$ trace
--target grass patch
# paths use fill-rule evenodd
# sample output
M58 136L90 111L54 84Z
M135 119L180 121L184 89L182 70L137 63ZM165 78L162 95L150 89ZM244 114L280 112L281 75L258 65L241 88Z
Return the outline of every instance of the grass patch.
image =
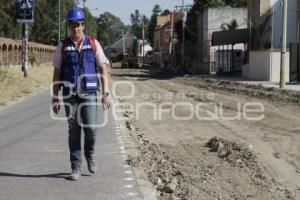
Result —
M3 79L4 80L8 73L8 70L4 69L0 69L0 83Z
M52 77L53 69L50 65L40 65L33 68L29 68L28 73L28 78L23 77L23 72L18 68L0 69L0 105L3 106L8 104L19 99L20 97L27 96L49 87L52 81Z

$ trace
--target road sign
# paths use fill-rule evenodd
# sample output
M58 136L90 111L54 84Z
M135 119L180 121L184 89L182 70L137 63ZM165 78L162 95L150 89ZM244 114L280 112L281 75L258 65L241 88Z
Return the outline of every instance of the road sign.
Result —
M20 23L33 23L34 21L34 0L16 0L16 10L17 22Z

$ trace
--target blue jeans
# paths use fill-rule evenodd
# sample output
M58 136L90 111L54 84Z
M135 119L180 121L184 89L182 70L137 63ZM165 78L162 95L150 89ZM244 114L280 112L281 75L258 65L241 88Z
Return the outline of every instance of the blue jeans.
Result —
M71 169L81 169L81 129L83 128L84 134L84 154L87 159L91 158L95 150L96 135L97 129L95 126L97 122L97 102L96 93L94 94L90 94L82 98L77 95L73 95L70 97L64 100L65 106L66 116L70 118L68 119L69 133L68 141L69 145L70 155ZM67 92L63 92L64 96ZM89 105L85 105L86 102Z

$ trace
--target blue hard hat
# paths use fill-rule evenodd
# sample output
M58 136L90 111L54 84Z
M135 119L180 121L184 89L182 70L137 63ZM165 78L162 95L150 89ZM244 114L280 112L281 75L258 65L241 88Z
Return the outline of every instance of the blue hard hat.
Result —
M68 12L66 16L66 20L71 22L74 21L83 21L85 20L85 16L84 12L80 9L76 7L72 8L68 11Z

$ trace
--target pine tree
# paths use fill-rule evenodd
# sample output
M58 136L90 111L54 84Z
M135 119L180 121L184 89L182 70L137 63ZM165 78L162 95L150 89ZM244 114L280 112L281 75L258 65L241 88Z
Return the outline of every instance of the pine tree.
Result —
M157 16L161 13L161 9L159 5L157 4L156 4L153 9L152 11L152 15L150 19L150 22L148 28L148 40L151 46L154 46L154 34L157 21Z

